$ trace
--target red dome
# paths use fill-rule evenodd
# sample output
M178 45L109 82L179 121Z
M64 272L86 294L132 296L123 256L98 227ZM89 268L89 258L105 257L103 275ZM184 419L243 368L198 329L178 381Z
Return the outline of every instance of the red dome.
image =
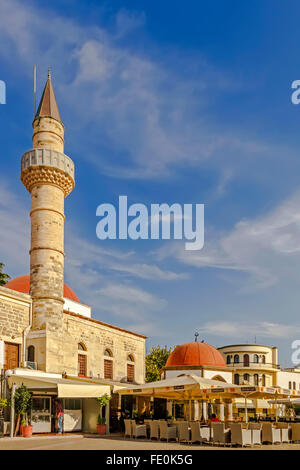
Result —
M226 364L222 355L217 349L210 345L205 343L199 342L194 341L194 342L187 343L176 347L174 351L170 355L166 363L166 367L171 366L209 366L226 367Z
M25 275L13 279L6 283L4 287L20 292L29 294L30 290L30 277L29 275ZM64 284L64 297L74 301L79 302L78 298L74 292L68 285Z

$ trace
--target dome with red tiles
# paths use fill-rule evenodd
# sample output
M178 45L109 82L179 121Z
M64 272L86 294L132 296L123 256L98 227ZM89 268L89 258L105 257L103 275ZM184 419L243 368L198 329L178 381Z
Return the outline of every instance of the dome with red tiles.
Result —
M210 345L203 342L194 341L176 347L174 351L170 355L168 359L165 367L174 366L207 366L226 367L225 361L221 353L217 349Z
M29 295L30 289L30 277L29 275L25 275L13 279L6 283L4 287L23 293L28 293ZM76 302L80 302L77 296L71 288L66 284L64 284L64 297Z

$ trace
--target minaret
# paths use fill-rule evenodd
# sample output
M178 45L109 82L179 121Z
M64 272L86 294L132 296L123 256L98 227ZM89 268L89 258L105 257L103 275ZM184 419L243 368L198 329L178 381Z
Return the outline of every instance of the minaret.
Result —
M23 155L21 165L21 180L31 195L31 213L30 284L30 291L33 304L33 330L45 330L57 334L62 333L63 319L64 257L64 198L74 189L74 164L70 158L64 154L64 127L62 123L55 96L49 70L48 77L36 115L33 122L33 149L28 151ZM45 369L47 360L45 358ZM42 331L39 336L43 336Z

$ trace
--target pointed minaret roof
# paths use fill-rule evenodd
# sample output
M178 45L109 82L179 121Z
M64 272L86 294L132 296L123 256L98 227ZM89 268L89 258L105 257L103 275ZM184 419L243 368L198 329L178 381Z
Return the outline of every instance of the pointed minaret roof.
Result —
M36 113L35 118L40 117L50 117L57 120L61 122L61 119L53 87L51 79L50 68L48 71L48 77L42 96L39 106Z

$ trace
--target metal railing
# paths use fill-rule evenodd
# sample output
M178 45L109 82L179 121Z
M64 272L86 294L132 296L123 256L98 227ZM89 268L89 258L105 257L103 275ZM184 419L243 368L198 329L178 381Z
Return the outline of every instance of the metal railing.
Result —
M261 368L259 369L267 368L271 368L280 369L280 365L279 364L271 363L266 363L250 361L246 363L245 364L242 360L241 362L235 362L227 363L227 366L235 368Z

